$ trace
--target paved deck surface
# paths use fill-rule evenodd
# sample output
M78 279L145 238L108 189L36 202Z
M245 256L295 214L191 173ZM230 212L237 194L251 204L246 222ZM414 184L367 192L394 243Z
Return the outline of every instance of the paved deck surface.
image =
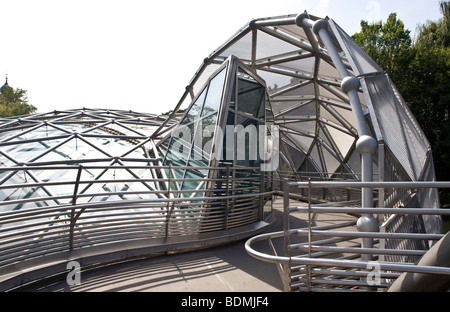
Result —
M283 285L275 264L259 261L247 254L244 247L245 240L226 245L198 251L175 254L140 260L131 261L112 265L91 271L81 273L81 284L69 287L66 281L57 282L44 288L28 289L34 291L57 292L61 291L82 292L279 292L283 291ZM279 198L274 205L274 216L276 220L265 232L278 231L282 229L282 202ZM296 214L291 216L291 228L306 227L305 215ZM325 224L345 218L349 219L353 217L334 216L329 214L316 221L320 224ZM254 247L259 251L269 251L267 242L258 242ZM274 240L274 244L280 255L282 250L281 241Z

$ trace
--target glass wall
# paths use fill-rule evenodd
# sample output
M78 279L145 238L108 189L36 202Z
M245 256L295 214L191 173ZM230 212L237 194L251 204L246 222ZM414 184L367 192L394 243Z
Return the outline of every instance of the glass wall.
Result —
M7 211L72 203L74 199L74 184L78 176L82 182L77 189L77 203L83 203L99 201L132 200L157 198L156 192L157 188L154 182L146 182L140 180L153 178L151 170L146 168L148 164L147 155L144 144L150 135L152 128L144 119L147 115L141 115L142 119L138 122L132 118L130 113L125 113L121 118L100 110L90 113L76 111L48 113L45 117L29 116L27 122L22 121L0 130L0 167L5 170L0 170L0 211ZM15 202L27 198L28 202ZM14 122L13 117L9 123Z
M223 160L222 165L229 165L245 167L258 167L261 163L260 150L260 126L265 126L266 104L271 112L271 109L266 97L265 87L250 74L239 66L236 72L235 82L232 87L232 92L226 122L223 155Z
M228 65L228 63L223 66L214 74L213 74L199 94L187 110L176 129L171 134L171 135L163 140L160 146L165 153L164 165L173 167L174 168L166 173L177 179L192 179L192 181L173 181L170 186L172 190L202 190L205 186L205 181L200 180L208 176L208 170L204 168L210 165L212 149L213 149L218 115L221 107L224 88ZM184 197L196 196L201 196L201 193L180 192ZM178 167L189 167L189 169L177 168Z
M270 126L274 124L274 118L264 82L261 78L247 68L245 64L235 57L230 57L211 77L188 108L177 127L172 131L171 135L162 140L159 146L164 152L164 165L172 167L166 172L174 179L186 179L182 181L171 181L170 186L171 190L179 190L182 196L202 196L204 188L213 189L220 189L223 185L208 184L204 178L226 178L226 170L212 173L203 167L225 167L245 168L252 167L252 170L241 170L234 172L230 178L241 178L240 187L247 187L251 191L261 188L260 167L272 141ZM190 190L198 190L199 192L186 192ZM189 167L187 169L176 167Z

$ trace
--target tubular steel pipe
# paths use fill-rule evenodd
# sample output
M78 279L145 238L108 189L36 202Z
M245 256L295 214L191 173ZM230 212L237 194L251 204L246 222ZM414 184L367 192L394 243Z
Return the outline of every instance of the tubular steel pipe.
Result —
M325 20L319 20L315 22L311 21L306 13L297 16L296 23L304 29L307 34L310 34L310 29L319 36L326 48L329 56L342 79L341 88L348 96L354 117L356 122L357 130L359 137L356 147L361 156L361 160L362 182L371 182L373 178L373 156L377 147L377 143L375 139L370 137L367 125L365 121L364 116L358 94L360 83L358 79L350 75L333 42L328 31L328 22ZM376 221L371 214L365 214L358 221L358 229L361 231L374 231L379 227ZM362 188L362 207L373 207L373 192L371 188ZM370 238L362 238L362 247L370 248L373 247L373 240ZM364 255L364 260L371 260L371 255Z
M329 228L306 227L301 229L289 229L289 236L296 235L308 237L308 242L284 246L290 250L299 249L305 252L304 256L292 256L288 254L284 256L268 255L251 248L254 243L265 240L270 240L287 235L285 231L259 235L247 241L245 246L248 253L255 258L266 262L279 264L289 268L295 274L299 269L293 269L290 265L298 265L305 266L301 279L304 283L303 291L318 291L326 289L330 291L330 287L322 289L310 286L317 281L320 285L320 280L310 276L314 271L310 266L339 267L353 269L366 269L366 273L357 274L361 277L361 282L356 282L355 286L363 287L370 291L367 279L371 267L376 263L381 276L390 279L398 278L399 274L395 276L385 275L384 271L393 271L404 272L405 280L411 276L423 278L426 283L431 282L436 278L440 281L441 288L450 283L450 268L446 265L439 265L448 262L448 258L443 257L433 262L432 255L426 250L411 250L365 247L345 247L325 246L325 244L336 243L340 240L347 240L355 238L372 239L417 240L433 240L441 242L433 246L442 246L443 234L405 233L381 233L377 231L340 231ZM326 181L290 182L284 179L283 188L285 201L284 210L289 214L295 211L307 214L316 213L337 213L370 215L374 214L419 215L450 215L450 209L418 208L369 208L341 207L326 207L326 205L312 205L297 207L288 207L289 187L314 188L371 187L412 188L450 188L450 182L334 182ZM375 262L363 257L364 254L369 254L423 257L423 260L418 265L383 261L379 260ZM330 259L318 258L326 255L330 256L337 253L344 253L361 257L362 262L346 259ZM417 283L404 286L403 280L389 290L410 289L405 287L416 287ZM340 279L332 279L323 281L324 284L344 286ZM291 278L284 275L284 284L289 283L290 287L297 288L297 286L290 284ZM311 241L310 236L321 237L330 237L330 239ZM387 288L390 284L379 282L376 287ZM285 220L289 221L288 217L284 216ZM290 243L290 236L286 239ZM342 228L349 225L341 225ZM339 276L345 276L344 272ZM338 229L339 225L333 228Z
M327 259L317 259L302 257L293 257L277 256L269 255L255 250L250 246L257 242L271 237L270 234L256 236L248 240L245 244L246 251L255 258L265 262L276 263L282 263L286 264L290 263L295 264L307 264L315 266L322 266L341 267L362 269L366 269L371 262L372 261L355 261L349 260ZM450 268L445 267L421 266L406 264L383 262L378 262L381 270L392 271L425 273L434 274L441 274L450 275Z
M450 188L450 182L421 181L413 181L409 182L399 181L391 181L369 182L349 181L345 182L341 181L311 181L311 187L314 188L345 188L343 187L354 188L366 187L373 188ZM302 188L306 188L309 186L308 182L289 182L289 186L298 186Z
M314 206L310 208L310 212L321 213L335 213L358 214L385 214L408 215L450 215L450 209L421 208L363 208L341 207L316 207ZM289 211L308 212L308 207L291 207Z

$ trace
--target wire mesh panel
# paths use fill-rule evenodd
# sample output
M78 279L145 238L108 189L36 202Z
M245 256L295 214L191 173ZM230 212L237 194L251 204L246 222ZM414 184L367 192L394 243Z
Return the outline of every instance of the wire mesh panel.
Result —
M418 127L409 110L404 103L396 96L396 92L392 85L392 83L386 75L378 75L364 78L367 84L369 93L374 107L374 111L382 132L383 138L387 145L404 168L411 179L417 180L424 165L429 144L419 127Z
M67 250L64 240L69 236L69 250L130 240L161 239L227 230L261 222L264 213L262 209L269 200L272 186L281 184L271 178L335 182L362 180L362 176L393 181L432 181L435 176L429 143L393 83L377 65L334 21L304 14L290 15L252 20L203 60L175 109L187 108L183 115L172 113L167 117L128 111L83 109L0 119L0 164L4 170L0 170L0 217L10 218L18 210L18 219L0 224L0 239L5 239L0 260L12 261L7 254L10 247L26 258L46 251L43 243L55 238L55 253ZM414 200L418 207L438 207L437 190L417 191L410 189L381 188L367 195L380 195L379 207L404 207L408 200ZM327 187L299 191L295 196L308 198L315 202L361 202L361 194L352 188ZM415 231L438 232L440 224L439 218L391 218L391 232ZM362 159L357 142L362 136L376 136L378 152L361 152L366 160L370 155L370 172L361 172ZM12 230L25 229L20 222L33 220L21 215L22 210L30 210L39 222L32 225L24 241ZM277 140L273 129L256 150L250 146L262 136L251 128L274 126L280 134ZM263 156L270 149L279 161L270 173L262 173ZM250 137L226 146L227 138ZM42 238L35 248L26 244ZM223 132L227 126L235 127L229 134ZM391 213L379 218L383 222L390 218ZM238 159L243 154L257 157ZM51 207L62 208L57 214ZM310 268L300 267L301 272Z

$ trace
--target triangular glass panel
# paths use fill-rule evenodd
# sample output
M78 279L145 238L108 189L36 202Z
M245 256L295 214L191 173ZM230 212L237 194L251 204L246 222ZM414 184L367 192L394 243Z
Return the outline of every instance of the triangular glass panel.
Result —
M250 75L245 72L246 71L239 70L237 74L238 76L238 111L243 112L255 117L264 117L259 115L260 109L263 105L265 96L265 88Z
M184 124L183 125L191 123L195 121L200 115L203 108L204 99L205 99L207 91L206 87L197 98L194 103L193 103L185 114L180 124Z
M209 84L208 88L208 92L205 101L201 116L203 117L215 112L217 112L221 105L222 101L222 95L223 91L226 72L226 68L223 68L218 74L213 77Z
M27 183L34 183L36 182L26 170L20 170L11 175L4 175L0 185L5 186L11 185L11 188L4 188L0 190L0 201L3 203L0 206L0 212L5 211L17 210L27 208L46 206L51 204L55 204L55 200L48 200L45 198L51 196L39 186L27 186ZM37 200L30 203L16 203L8 205L8 201L12 201L22 199L28 199L31 198L42 198L42 202Z
M82 139L77 137L75 137L61 145L53 147L50 146L44 150L45 154L41 153L35 153L32 159L33 163L38 162L47 162L70 161L74 161L76 164L76 160L109 158L111 155L107 152L102 151L110 151L109 147L105 144L101 145L103 149L91 145ZM107 141L102 140L102 143L106 143Z
M7 141L12 142L19 141L25 143L24 141L29 141L39 139L43 140L47 140L51 138L65 138L71 135L72 131L63 131L57 128L47 124L41 124L38 128L28 129L30 131L23 131L13 138Z

